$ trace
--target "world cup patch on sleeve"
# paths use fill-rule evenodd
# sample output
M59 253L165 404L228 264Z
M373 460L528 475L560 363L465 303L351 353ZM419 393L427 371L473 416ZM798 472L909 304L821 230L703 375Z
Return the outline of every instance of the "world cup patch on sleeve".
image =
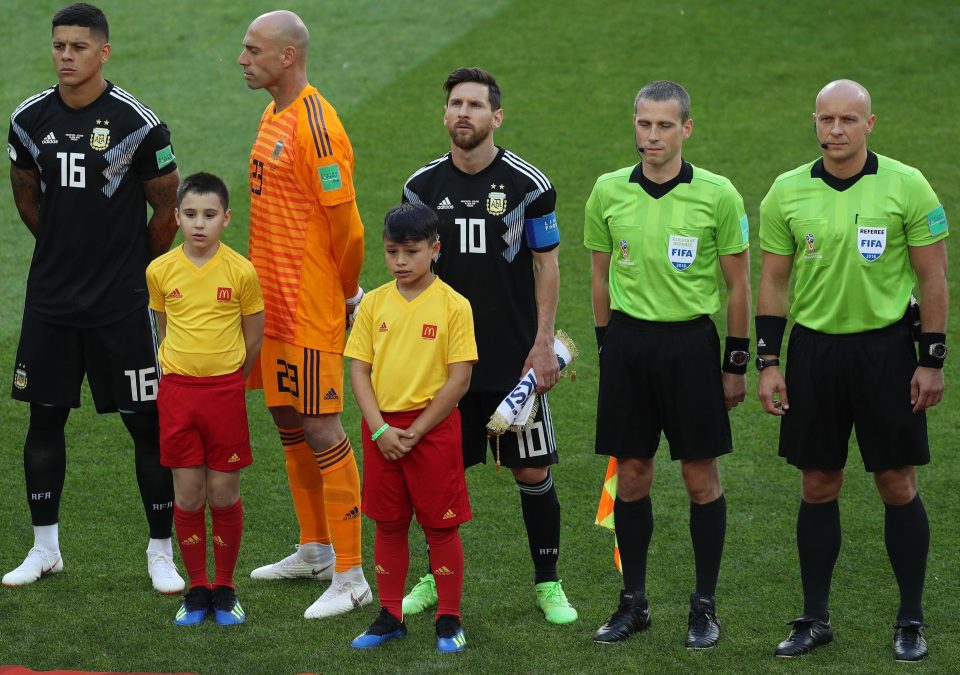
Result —
M885 250L887 239L887 228L869 227L862 226L858 228L858 249L864 259L869 262L873 262L879 258Z
M931 236L935 236L948 231L948 224L943 206L941 204L927 215L928 228Z
M320 179L323 191L332 191L342 188L342 180L339 165L333 164L317 168Z
M749 241L749 227L748 218L746 214L745 214L740 217L739 222L741 238L741 243L746 245Z
M675 235L669 237L668 248L668 254L670 262L677 270L682 271L688 268L695 260L697 255L698 241L698 237L694 237Z

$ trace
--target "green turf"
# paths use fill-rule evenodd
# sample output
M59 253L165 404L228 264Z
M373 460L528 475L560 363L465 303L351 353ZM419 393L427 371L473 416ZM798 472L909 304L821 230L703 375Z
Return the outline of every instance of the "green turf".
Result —
M356 149L359 204L368 232L363 284L369 289L388 279L379 250L380 222L409 174L450 145L441 124L442 80L457 65L482 65L495 72L504 90L505 123L496 139L546 171L557 187L562 237L562 291L558 322L584 349L576 383L562 382L552 397L563 463L554 471L564 511L561 574L581 621L571 626L549 626L537 615L518 495L509 474L483 466L468 473L476 520L463 528L468 563L463 610L470 649L455 658L437 656L429 616L410 617L410 636L371 653L356 654L347 644L376 616L373 606L340 618L307 622L301 614L324 587L313 582L255 583L245 578L250 569L291 552L297 532L276 435L257 396L249 400L256 463L244 473L246 534L239 562L238 591L250 620L238 628L177 629L170 624L179 600L152 593L144 566L145 535L128 440L116 418L95 416L87 398L68 426L68 477L62 509L64 573L28 588L0 590L0 663L52 669L191 671L207 673L428 672L454 669L472 672L878 672L894 670L889 648L897 594L882 541L883 509L854 449L842 503L844 539L832 596L837 642L799 663L776 662L771 652L801 608L794 538L799 475L776 457L776 421L763 415L753 395L732 416L736 452L721 462L729 508L728 538L717 601L725 637L712 653L688 654L681 647L693 574L687 523L688 507L676 466L661 457L654 495L656 528L649 560L653 631L616 647L593 646L589 636L614 608L620 581L611 561L611 535L591 525L605 462L592 454L596 374L589 295L589 256L581 246L582 206L597 175L635 161L629 117L633 94L646 81L667 77L682 82L692 94L695 130L685 149L686 159L730 178L743 194L753 227L754 283L760 270L756 236L759 202L776 175L817 155L809 124L815 93L827 80L851 76L870 88L878 119L870 147L922 169L954 220L960 203L960 172L953 157L960 135L953 115L960 100L960 6L947 0L916 3L752 2L531 2L503 0L467 6L435 0L387 3L290 2L312 29L311 79L339 110ZM102 3L112 22L114 53L107 76L142 99L170 125L182 173L205 169L224 175L233 192L234 222L226 240L245 251L247 156L267 94L247 91L235 62L248 20L272 5L240 1L140 3L112 0ZM955 492L960 411L954 401L959 359L951 356L947 366L948 397L929 417L934 464L918 472L933 531L926 600L932 658L919 668L930 673L960 669L960 636L955 613L959 507ZM54 79L48 55L49 18L61 3L3 1L0 111L6 112ZM20 462L26 407L0 396L0 572L17 565L32 540ZM10 382L31 241L8 196L0 200L0 289L0 381ZM423 543L414 535L411 577L423 573ZM358 413L349 403L343 420L357 442ZM365 521L365 555L372 560L372 527ZM952 262L952 291L959 298L960 267ZM7 184L7 163L1 163L0 184Z

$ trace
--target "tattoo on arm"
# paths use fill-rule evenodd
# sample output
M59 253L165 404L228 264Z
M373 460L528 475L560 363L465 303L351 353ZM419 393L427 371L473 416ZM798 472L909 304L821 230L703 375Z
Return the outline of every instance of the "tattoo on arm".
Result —
M11 183L14 200L21 219L35 237L39 227L40 181L40 174L36 168L26 169L11 164Z
M148 224L148 238L151 256L154 258L166 252L173 240L177 229L175 214L177 190L180 182L179 172L176 170L168 174L145 181L143 185L147 201L153 209L153 214Z

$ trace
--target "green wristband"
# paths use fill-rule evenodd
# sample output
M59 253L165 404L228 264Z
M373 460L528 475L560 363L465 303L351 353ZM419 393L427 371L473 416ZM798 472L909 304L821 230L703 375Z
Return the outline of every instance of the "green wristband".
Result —
M384 423L382 426L371 435L371 441L375 441L388 429L390 425L388 423Z

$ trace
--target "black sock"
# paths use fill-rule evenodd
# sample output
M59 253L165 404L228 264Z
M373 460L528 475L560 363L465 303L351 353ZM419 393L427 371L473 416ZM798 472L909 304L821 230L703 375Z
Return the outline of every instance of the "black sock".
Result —
M841 546L841 531L839 505L837 500L818 504L812 504L801 500L797 521L797 541L804 598L804 615L825 621L829 618L828 603L832 576Z
M722 494L718 499L706 504L697 504L691 501L689 527L694 552L696 575L696 594L703 596L715 596L724 544L726 525L726 505L725 498Z
M137 480L148 523L151 538L158 539L170 538L172 533L174 489L171 470L160 465L159 432L158 415L154 413L121 413L121 417L133 440L134 445Z
M36 404L30 404L30 421L24 445L23 455L26 492L33 526L51 525L58 522L58 512L65 478L66 464L65 436L64 429L70 410L64 407L43 406Z
M551 475L549 471L546 479L536 484L528 484L517 481L520 493L523 518L527 534L531 556L535 569L535 583L540 583L558 580L557 566L560 542L560 505Z
M885 504L885 541L887 550L900 591L900 605L898 613L898 621L923 621L922 599L930 537L929 523L925 509L918 493L912 501L904 505L893 505Z
M621 559L625 590L638 592L645 597L645 585L648 551L654 528L651 499L649 495L636 501L626 502L617 497L614 502L614 522Z

